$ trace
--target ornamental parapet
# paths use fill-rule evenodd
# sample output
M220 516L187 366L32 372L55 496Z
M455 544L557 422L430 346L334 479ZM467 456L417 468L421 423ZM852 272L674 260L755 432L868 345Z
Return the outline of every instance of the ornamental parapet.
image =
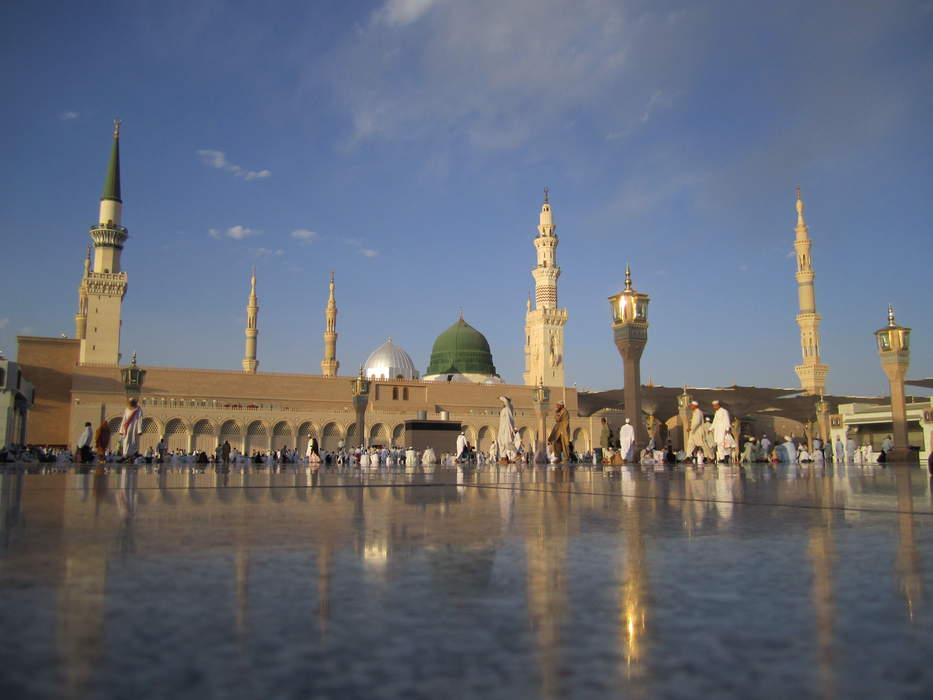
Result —
M122 272L120 273L100 273L94 272L88 274L84 281L84 285L88 293L104 296L124 297L127 286L127 274Z
M98 224L90 227L90 236L94 242L95 246L107 246L122 249L124 242L129 238L127 229L123 226L110 224Z

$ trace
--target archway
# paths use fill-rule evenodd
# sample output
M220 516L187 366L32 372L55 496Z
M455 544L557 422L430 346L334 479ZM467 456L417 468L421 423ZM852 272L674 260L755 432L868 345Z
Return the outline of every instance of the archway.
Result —
M374 445L385 446L389 444L389 437L387 429L385 425L380 423L377 423L370 428L369 435L369 444Z
M317 437L313 424L310 422L303 422L298 429L298 434L297 449L300 455L304 456L307 451L307 446L309 438L313 436ZM319 445L319 449L326 449L321 445Z
M273 428L272 449L276 449L280 450L284 447L292 448L292 430L286 421L279 421Z
M259 451L264 452L269 450L269 436L265 424L261 421L257 420L250 423L247 429L245 449L244 454L252 455L254 451Z
M213 454L217 444L214 426L209 419L201 419L196 422L193 427L194 447L195 451L201 451L205 452L209 455Z
M235 420L227 420L222 425L220 430L219 441L221 445L225 442L229 442L231 449L243 450L243 441L241 427Z
M477 449L482 452L488 452L494 439L494 434L492 428L488 426L484 426L479 429L477 444Z
M405 426L403 423L398 425L393 429L392 436L392 445L396 448L403 448L406 446L404 441L405 435Z
M170 451L177 451L188 452L188 429L181 419L176 418L169 421L166 426L165 433L166 448Z
M322 430L321 437L321 449L329 451L333 451L337 450L341 439L341 433L340 429L336 423L331 422L326 424Z

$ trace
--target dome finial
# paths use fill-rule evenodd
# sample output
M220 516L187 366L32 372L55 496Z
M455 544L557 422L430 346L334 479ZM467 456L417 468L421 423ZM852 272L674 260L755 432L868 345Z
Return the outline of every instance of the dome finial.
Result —
M803 211L804 209L804 204L801 197L801 189L799 185L796 188L796 200L797 222L797 226L801 227L805 226L804 215Z
M465 320L464 319L463 310L463 306L459 307L459 316L458 320L461 321Z
M116 118L113 120L114 126L114 136L119 139L120 128L123 120Z
M544 190L544 203L547 204L549 203L549 187L545 185Z
M888 303L888 311L887 315L888 319L888 327L894 327L897 325L895 319L895 312L893 304Z
M632 291L631 272L629 264L626 264L625 277L625 290Z

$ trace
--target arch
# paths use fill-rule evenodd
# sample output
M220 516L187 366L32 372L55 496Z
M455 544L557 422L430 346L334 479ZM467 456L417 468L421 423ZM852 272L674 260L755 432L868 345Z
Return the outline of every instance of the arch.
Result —
M369 429L369 445L379 445L384 446L389 444L389 434L385 425L381 423L376 423Z
M317 432L312 422L306 420L297 427L297 449L300 455L305 455L307 451L307 445L310 437L318 437ZM323 449L321 445L319 444L319 449ZM318 438L319 443L321 442Z
M392 446L396 448L405 448L405 426L403 422L395 426L392 431Z
M329 422L322 428L320 441L322 450L333 451L337 449L342 436L340 428L335 422Z
M122 417L118 416L110 418L107 422L111 437L109 450L116 451L120 448L121 440L119 433L120 426L122 422Z
M577 454L581 454L591 448L587 431L582 428L578 428L572 432L572 439L574 450Z
M244 453L251 454L255 451L268 451L270 448L270 440L269 431L266 424L260 420L254 420L247 427L245 442Z
M243 431L241 426L236 420L230 419L223 422L220 428L219 433L218 441L221 445L225 442L229 442L232 448L238 449L242 451L243 447Z
M291 448L293 443L293 438L292 427L284 420L276 423L273 428L272 433L272 441L271 445L273 449L280 449L283 447L287 447Z
M521 426L518 430L521 439L522 447L525 450L534 449L534 432L527 426Z
M217 444L216 430L214 425L210 420L205 418L195 421L192 431L193 438L193 446L196 451L203 451L212 454Z
M184 422L179 418L174 418L167 423L165 429L165 440L167 449L171 451L180 450L184 452L188 452L188 429Z
M483 452L488 452L494 439L494 433L491 427L487 426L480 427L477 437L477 449Z
M358 434L356 423L352 423L347 426L345 443L347 447L359 447L361 440Z
M475 446L476 444L476 430L473 426L467 425L463 425L463 431L465 436L469 444Z
M161 435L161 425L153 418L144 417L141 426L141 432L139 442L139 452L145 454L150 447L155 450Z

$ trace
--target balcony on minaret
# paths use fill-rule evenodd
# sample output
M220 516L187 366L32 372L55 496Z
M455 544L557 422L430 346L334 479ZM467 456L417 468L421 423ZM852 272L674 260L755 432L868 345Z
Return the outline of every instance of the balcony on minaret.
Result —
M126 227L109 222L91 226L89 232L95 246L104 246L122 249L125 242L128 238L128 231Z

